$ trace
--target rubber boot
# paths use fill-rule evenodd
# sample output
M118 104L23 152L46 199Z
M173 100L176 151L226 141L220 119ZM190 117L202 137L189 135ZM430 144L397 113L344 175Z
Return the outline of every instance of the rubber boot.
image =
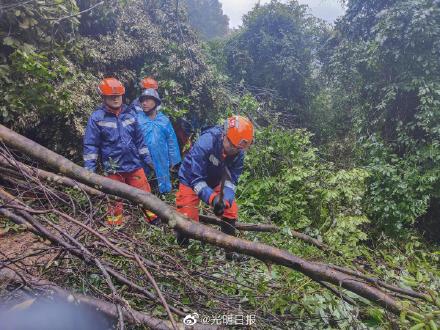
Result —
M237 220L233 219L222 218L221 231L226 234L236 237L236 221ZM225 258L227 261L231 261L242 262L247 261L249 258L232 251L225 249Z

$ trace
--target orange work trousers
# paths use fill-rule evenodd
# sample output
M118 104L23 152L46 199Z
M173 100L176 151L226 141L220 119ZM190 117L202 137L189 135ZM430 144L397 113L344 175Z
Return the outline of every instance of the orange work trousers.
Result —
M200 201L197 194L194 191L194 190L187 186L179 183L179 189L176 195L176 202L177 212L178 212L188 217L197 222L199 222L199 209L198 211ZM238 206L234 199L230 208L226 208L222 217L228 219L238 219ZM219 185L213 189L218 194L220 190L220 185Z
M145 175L145 171L141 168L130 172L123 172L111 174L110 173L107 177L113 180L121 182L147 192L151 192L151 188ZM107 224L112 225L119 225L123 224L123 202L114 202L108 206ZM157 218L155 214L144 209L145 221L150 222Z

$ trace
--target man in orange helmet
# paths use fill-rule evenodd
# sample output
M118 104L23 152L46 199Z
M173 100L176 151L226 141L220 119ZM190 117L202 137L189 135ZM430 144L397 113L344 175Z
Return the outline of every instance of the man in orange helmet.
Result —
M106 175L110 178L148 192L152 191L143 170L143 165L153 163L141 132L136 113L125 105L122 98L126 90L119 80L112 78L104 78L97 88L103 99L103 104L94 111L89 119L84 138L84 151L83 156L86 168L92 172L96 172L98 158L100 158ZM107 224L112 225L123 225L123 202L117 202L109 206ZM150 224L157 224L158 220L156 215L148 211L144 211L146 219Z
M223 223L221 229L224 233L235 236L235 226L238 213L238 208L235 198L236 185L243 169L244 154L253 141L253 125L248 118L240 116L233 116L227 119L224 126L214 126L204 131L186 156L179 171L179 190L176 195L176 203L177 211L198 222L199 218L198 207L200 200L213 207L213 211L217 216L222 217ZM182 245L188 245L188 238L177 232L177 242ZM226 251L226 260L240 260L239 256L234 252ZM223 192L219 191L223 185Z

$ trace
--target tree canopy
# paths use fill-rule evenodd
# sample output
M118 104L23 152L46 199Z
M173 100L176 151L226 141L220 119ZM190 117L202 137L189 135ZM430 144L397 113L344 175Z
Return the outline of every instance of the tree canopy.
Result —
M257 94L259 89L265 90L270 94L276 108L297 117L296 122L305 123L305 109L310 102L314 91L312 79L316 58L316 51L319 41L325 34L325 24L319 20L310 15L306 6L300 5L295 1L284 3L273 1L265 5L257 5L243 18L243 27L236 32L225 44L225 68L229 75L235 83L241 84L251 90L255 90Z
M358 140L361 163L369 167L373 174L367 200L368 209L372 217L385 226L400 228L403 224L412 224L415 220L426 212L431 200L438 197L440 151L439 147L440 103L440 68L438 58L440 54L440 9L438 1L349 1L346 15L337 23L334 38L330 43L332 55L326 67L335 87L340 93L349 91L350 96L341 106L351 113L353 128Z
M217 0L184 0L183 3L186 9L189 23L200 35L203 39L208 40L220 37L224 37L229 31L229 18L223 12L221 3Z

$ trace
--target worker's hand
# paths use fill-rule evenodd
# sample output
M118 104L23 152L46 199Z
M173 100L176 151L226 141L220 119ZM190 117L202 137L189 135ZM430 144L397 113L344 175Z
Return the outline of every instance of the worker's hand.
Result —
M216 195L213 200L212 203L214 214L217 216L222 216L224 212L226 206L223 200L220 200L219 195Z

